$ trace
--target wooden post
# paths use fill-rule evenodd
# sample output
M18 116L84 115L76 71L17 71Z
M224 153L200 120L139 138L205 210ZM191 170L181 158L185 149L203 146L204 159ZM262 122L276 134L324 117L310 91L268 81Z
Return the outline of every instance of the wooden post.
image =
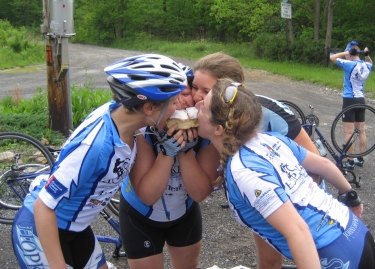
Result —
M47 72L47 88L48 96L49 118L50 119L49 126L52 130L58 131L67 137L73 128L71 113L70 98L70 88L68 84L67 76L63 76L61 79L57 80L61 70L65 67L65 63L62 62L62 50L68 49L61 46L67 46L67 40L61 37L46 35L46 56L47 64L46 68ZM44 25L49 33L50 25L50 13L49 0L43 0Z

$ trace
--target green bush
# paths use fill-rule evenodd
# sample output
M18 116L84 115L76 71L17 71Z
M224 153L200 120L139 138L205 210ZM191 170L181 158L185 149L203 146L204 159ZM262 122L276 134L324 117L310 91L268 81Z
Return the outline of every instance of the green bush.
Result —
M11 96L7 96L0 101L0 113L3 117L0 117L0 132L11 131L16 131L26 133L39 139L43 137L51 141L55 140L60 141L63 136L49 129L49 116L47 94L46 90L39 88L36 94L35 94L29 99L18 99L15 93ZM112 99L112 91L93 90L88 83L84 88L79 88L73 85L71 90L72 102L73 128L76 128L93 110Z
M23 114L4 114L0 119L0 132L19 132L27 134L32 136L40 140L43 138L47 139L52 145L61 145L66 138L61 134L59 132L50 130L48 127L49 116L45 113L41 114L29 113Z
M286 39L285 35L279 34L260 34L254 41L253 43L255 55L257 57L273 61L285 61L289 60L289 50Z
M0 70L3 69L12 68L16 66L25 66L25 65L42 63L45 58L45 50L43 44L38 42L35 42L33 36L32 32L24 27L14 28L9 22L4 20L0 20Z

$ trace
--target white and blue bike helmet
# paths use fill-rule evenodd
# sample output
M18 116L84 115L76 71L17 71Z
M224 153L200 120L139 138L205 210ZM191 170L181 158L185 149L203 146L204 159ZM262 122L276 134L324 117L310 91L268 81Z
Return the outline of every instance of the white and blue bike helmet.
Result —
M151 101L161 102L167 100L176 95L186 88L187 82L186 74L176 62L166 56L155 54L144 54L123 59L112 64L106 67L104 71L109 75L107 80L111 89L123 105L129 109L131 109L140 104Z

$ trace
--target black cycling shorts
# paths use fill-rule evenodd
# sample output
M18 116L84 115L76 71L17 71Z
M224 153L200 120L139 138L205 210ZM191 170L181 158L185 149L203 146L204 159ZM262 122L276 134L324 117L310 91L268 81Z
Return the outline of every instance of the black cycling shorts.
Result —
M90 226L89 225L86 229L80 232L76 232L58 229L61 248L64 256L65 262L75 268L84 268L87 263L91 257L95 247L95 236Z
M153 221L143 216L138 212L121 196L120 201L120 224L121 234L123 242L123 246L128 258L133 259L143 258L162 253L165 242L170 246L181 247L192 245L198 243L202 238L202 218L199 203L194 203L184 216L176 220L168 222L159 222Z
M365 109L352 109L343 114L342 119L343 122L365 122ZM351 105L358 104L365 104L365 99L363 98L343 98L343 102L342 109L343 109Z

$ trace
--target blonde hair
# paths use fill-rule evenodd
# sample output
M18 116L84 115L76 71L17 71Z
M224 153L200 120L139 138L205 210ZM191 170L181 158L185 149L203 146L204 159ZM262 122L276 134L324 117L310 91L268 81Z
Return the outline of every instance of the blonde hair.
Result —
M212 90L212 97L210 107L211 116L210 121L212 125L220 125L224 127L223 140L223 151L221 152L220 165L221 170L224 170L229 157L234 155L240 147L257 134L262 117L262 109L257 97L243 85L238 86L238 92L232 104L227 103L224 98L226 88L232 85L233 81L229 79L220 79L214 86Z
M242 67L240 63L234 58L226 54L219 52L210 54L203 57L197 61L194 67L194 72L200 70L208 73L218 79L229 78L236 82L243 83L244 81L244 72Z

